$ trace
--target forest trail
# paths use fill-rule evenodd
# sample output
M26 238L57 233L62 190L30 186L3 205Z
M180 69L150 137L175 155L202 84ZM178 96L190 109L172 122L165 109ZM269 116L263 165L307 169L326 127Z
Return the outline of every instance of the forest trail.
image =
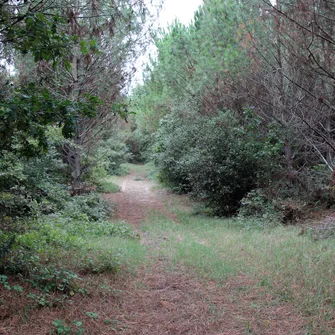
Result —
M155 182L147 179L145 170L139 172L132 170L130 174L118 180L122 192L105 195L106 199L117 206L116 219L125 221L134 226L141 236L141 242L147 247L150 261L138 269L137 274L119 285L122 297L113 317L120 326L114 333L129 335L155 335L172 334L179 335L183 334L198 335L238 335L242 334L273 335L304 335L304 320L300 313L296 312L290 303L279 301L266 290L251 279L244 275L238 275L227 279L218 283L212 280L201 279L182 264L171 263L165 255L158 251L165 236L157 236L156 241L148 241L146 233L142 231L141 224L152 212L165 217L179 225L176 215L169 210L177 203L187 208L185 198L178 195L169 194L166 190L157 189ZM151 251L156 248L156 253ZM155 224L154 220L149 224Z
M239 260L231 257L229 242L213 225L199 231L199 217L192 215L188 197L173 194L161 188L153 181L146 178L147 168L143 166L133 166L129 175L116 178L122 192L103 195L116 210L113 221L124 221L133 226L141 237L140 241L131 240L132 244L127 243L128 249L121 249L126 255L125 259L136 258L139 265L136 270L127 262L116 277L114 273L82 274L84 284L88 289L87 293L76 294L67 301L55 301L54 305L38 305L39 307L29 307L23 316L19 314L7 318L6 324L0 324L0 335L45 335L49 334L80 335L166 335L288 335L327 334L320 332L307 332L309 318L293 305L286 290L275 281L267 282L268 273L258 276L248 275L247 266L256 262L253 257L248 261L248 245L238 246ZM41 291L36 297L40 304L47 298L52 298L55 293L47 294ZM110 248L108 236L100 240L101 248ZM229 262L236 264L236 271L231 271ZM224 234L234 233L227 228ZM53 324L58 321L58 332ZM214 280L213 273L219 271ZM238 240L234 239L234 244L238 244ZM241 257L246 263L241 263ZM220 247L224 247L220 254Z
M121 190L121 192L104 195L105 200L109 201L112 205L116 205L117 209L115 215L115 220L123 220L137 227L147 216L150 211L159 211L174 221L177 217L167 210L169 204L174 197L165 190L154 190L155 185L156 185L154 181L147 179L147 172L145 168L142 169L133 170L127 175L121 178L118 182Z

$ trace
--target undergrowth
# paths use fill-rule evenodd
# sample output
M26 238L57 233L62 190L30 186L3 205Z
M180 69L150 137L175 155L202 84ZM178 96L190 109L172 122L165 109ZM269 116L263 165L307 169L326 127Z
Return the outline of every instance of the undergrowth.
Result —
M101 193L115 193L120 192L120 187L115 183L110 179L112 178L106 178L106 179L99 181L98 185L97 186L97 191Z
M7 313L20 313L19 307L27 311L37 308L63 306L71 302L72 297L79 295L88 295L92 289L92 283L87 278L101 274L108 274L117 275L122 268L122 273L127 273L134 270L136 265L144 260L144 251L138 241L139 237L125 222L111 222L108 216L110 212L108 206L95 194L72 197L60 212L28 219L20 222L20 232L0 230L0 248L1 256L0 261L0 308L11 309ZM59 322L57 333L60 333L61 326ZM8 305L6 301L14 302ZM15 301L21 301L15 305Z

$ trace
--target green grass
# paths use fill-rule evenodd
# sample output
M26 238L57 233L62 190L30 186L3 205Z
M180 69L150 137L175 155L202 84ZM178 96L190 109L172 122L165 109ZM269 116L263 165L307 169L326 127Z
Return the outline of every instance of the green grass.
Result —
M100 182L97 188L97 192L104 193L115 193L120 192L120 188L118 184L115 182L115 178L111 177L109 177L100 181Z
M86 246L88 250L94 250L103 253L107 253L111 252L117 255L121 266L126 266L132 269L134 269L138 264L142 264L146 262L146 250L139 240L130 239L117 236L111 238L106 236L98 239L89 240Z
M183 264L193 273L204 279L212 279L220 283L237 275L246 275L263 286L282 301L289 301L299 308L304 314L316 320L325 319L335 312L335 240L315 241L308 236L298 236L299 228L278 226L266 227L262 222L250 221L239 221L235 219L220 219L204 217L183 213L179 209L178 220L181 224L175 223L160 214L154 213L143 223L142 228L150 238L160 241L157 247L152 249L152 255L170 260L171 264Z
M112 175L114 176L109 176L106 180L118 186L120 190L120 184L121 186L123 179L124 181L124 177L120 176Z
M91 273L103 273L107 272L116 273L121 269L126 269L133 270L138 263L145 261L145 250L140 243L138 234L134 232L132 228L123 222L119 222L101 221L93 222L73 220L68 220L67 225L63 222L55 221L45 227L49 227L48 237L54 229L56 229L57 243L62 247L58 249L58 255L53 246L45 249L51 263L55 263L59 266L65 266L78 272ZM67 240L71 235L73 240L73 246L69 244ZM64 244L59 243L61 235L65 240ZM69 255L68 248L72 249ZM60 233L63 231L65 235Z

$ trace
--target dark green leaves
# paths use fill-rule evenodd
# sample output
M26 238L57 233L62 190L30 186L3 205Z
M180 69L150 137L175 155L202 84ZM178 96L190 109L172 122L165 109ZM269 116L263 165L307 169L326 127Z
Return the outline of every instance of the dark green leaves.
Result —
M67 138L72 137L76 130L76 120L81 117L95 117L96 109L100 102L98 98L87 95L79 102L73 102L67 99L61 99L56 95L46 89L38 89L35 84L30 84L25 87L17 90L9 96L3 98L0 103L0 150L4 149L13 151L25 156L32 156L37 155L46 151L48 147L46 135L47 125L56 124L63 127L63 135Z
M14 46L14 48L24 54L31 52L35 61L44 60L56 63L60 58L66 54L68 46L71 41L71 37L59 29L66 23L59 15L49 15L38 12L27 12L27 14L19 16L14 21L2 21L0 27L4 36L4 41Z

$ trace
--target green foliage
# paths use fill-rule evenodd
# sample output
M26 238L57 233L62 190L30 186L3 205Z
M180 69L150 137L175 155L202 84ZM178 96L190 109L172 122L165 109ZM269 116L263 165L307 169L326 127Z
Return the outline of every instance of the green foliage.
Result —
M192 141L196 140L192 134L192 128L187 126L182 120L172 116L166 116L161 122L161 126L159 130L156 134L156 144L154 148L154 160L160 172L160 176L159 177L161 181L170 185L177 191L185 192L191 189L187 171L181 163L183 156L187 154L188 148L192 148Z
M97 319L99 315L98 313L92 312L86 312L85 314L90 317L94 319Z
M107 218L112 212L109 206L96 194L92 194L70 197L68 188L65 184L67 180L67 171L59 156L56 147L62 145L64 140L57 128L49 128L48 135L51 149L43 156L28 159L22 158L18 160L16 155L12 152L5 152L0 161L0 206L1 210L0 223L0 268L3 273L21 274L38 287L50 290L63 287L63 291L67 293L76 291L76 275L61 265L46 265L44 259L41 255L51 254L57 250L81 250L84 240L92 237L113 236L129 237L133 239L137 238L130 228L122 223L113 225ZM104 258L105 265L97 265L93 262L89 262L91 268L108 269L108 260L113 264L113 258L117 264L119 255L115 252ZM118 265L109 265L116 271L120 269ZM102 255L95 259L102 263Z
M1 81L0 94L1 99L0 108L0 151L8 151L24 157L33 157L46 152L49 146L47 135L47 126L57 124L62 130L64 136L68 138L73 136L76 130L76 122L79 117L94 117L97 106L100 102L98 98L84 94L80 101L75 101L62 97L54 91L49 90L29 74L29 80L20 81L17 75L11 79L8 74L4 74L5 80ZM37 6L32 6L26 3L14 4L4 2L0 6L1 15L0 26L4 43L13 48L12 55L17 51L22 54L28 54L33 56L35 62L42 61L52 63L54 69L59 66L61 58L63 63L68 66L70 62L66 58L74 36L70 36L65 33L66 20L60 16L59 11L55 8L51 11L46 4L42 3ZM4 59L5 55L2 50L0 57Z
M4 288L8 289L6 290L11 290L11 286L9 285L7 281L8 277L4 275L0 275L0 284L4 286Z
M77 292L79 287L77 283L79 278L77 274L67 269L61 268L63 267L57 268L51 266L47 267L41 265L33 269L29 274L29 279L26 281L31 283L33 287L38 287L43 291L48 293L58 291L62 292L64 294L73 295Z
M73 157L80 157L76 163L82 164L81 160L87 160L76 176L70 171L76 182L98 162L91 150L100 140L102 135L118 114L125 120L129 113L121 93L127 79L125 67L133 53L133 45L137 43L136 35L142 28L140 21L146 11L146 5L141 2L134 4L130 2L110 6L103 3L91 6L90 2L81 4L81 11L77 9L79 3L68 4L64 7L61 2L52 5L48 1L33 5L29 2L21 1L12 4L5 2L0 5L0 28L3 42L8 46L10 56L5 64L14 65L16 71L12 77L5 71L1 71L0 92L0 151L5 150L23 157L34 157L46 153L49 148L49 143L46 132L47 125L59 126L65 138L75 138L68 152L63 147L63 154L71 168ZM109 159L111 167L117 169L119 164L111 152ZM4 61L6 54L3 47L0 57ZM127 43L124 43L125 31L129 34ZM84 80L77 80L79 72ZM115 18L112 24L107 17ZM119 64L115 68L109 64ZM17 63L11 58L20 59ZM102 74L101 68L107 69ZM105 141L109 138L103 135Z
M57 62L66 52L71 39L62 29L66 21L56 13L44 13L36 8L37 6L28 7L22 4L19 8L12 4L1 3L0 7L1 15L0 26L4 39L5 43L13 45L15 49L24 54L31 52L36 62L42 60ZM43 4L39 9L43 9Z
M134 123L132 127L132 131L130 136L126 142L128 150L131 154L128 160L132 163L143 163L147 162L150 158L151 150L151 146L153 142L153 136L151 132L145 128L139 128L133 120Z
M67 235L75 237L85 237L118 236L134 238L138 238L138 235L132 232L131 228L122 222L117 224L112 223L107 220L89 220L87 216L79 217L74 218L70 219L64 213L63 216L48 216L48 222L41 232L44 234L49 241L52 240L52 232L49 234L47 230L51 228L55 230L54 234L55 236L57 232L58 241L62 241L61 237ZM68 244L70 241L65 240Z
M118 185L107 179L108 180L104 179L106 180L101 180L97 186L97 191L101 193L115 193L120 192L120 188L119 185Z
M51 334L64 335L81 335L85 332L85 328L82 321L75 320L70 324L64 321L57 319L51 323L54 328L53 333Z
M56 319L58 320L53 321L52 324L56 329L55 330L56 334L63 334L67 335L71 334L71 328L67 326L63 323L63 321Z
M97 196L81 196L68 201L75 203L61 213L42 216L36 221L27 222L26 229L19 234L1 232L0 237L1 252L0 265L0 271L4 273L19 274L34 287L46 293L57 292L70 296L82 291L80 274L92 273L93 274L109 272L114 273L118 272L124 262L124 254L118 248L106 249L95 246L88 247L88 241L105 237L137 240L139 237L129 226L122 222L116 224L108 221L105 212L105 206L100 202L96 202ZM8 284L7 277L3 275L0 282L9 289L16 289ZM38 298L38 305L43 304L39 301L43 299L45 305L49 304L49 299L45 298ZM80 216L80 208L87 211ZM100 211L99 217L95 214ZM73 212L72 216L68 215Z
M137 239L138 235L123 223L113 224L108 219L112 212L109 205L103 201L96 193L71 197L66 183L68 176L66 167L61 160L57 149L65 142L58 127L50 127L45 130L48 136L49 150L45 155L31 158L19 158L11 151L3 151L4 155L0 158L0 205L1 209L0 224L0 270L4 273L20 274L29 281L31 285L46 292L57 291L62 292L67 295L72 295L80 290L78 283L79 277L66 262L59 263L55 260L51 261L55 255L60 254L65 251L75 254L70 257L64 257L71 263L71 258L78 253L82 253L84 258L77 262L77 269L84 272L99 273L106 271L117 272L120 268L120 254L117 250L109 251L85 251L85 241L94 238L101 238L105 236ZM115 184L109 183L106 187L115 188ZM47 298L45 304L49 303Z
M177 190L190 192L196 197L203 200L218 214L225 214L234 213L239 206L242 198L257 185L259 175L266 170L266 165L260 161L260 156L262 159L271 157L273 148L269 151L252 127L246 122L244 128L232 114L226 112L212 118L189 118L181 119L172 115L163 119L161 126L156 135L155 161L160 173L160 179L169 184Z
M96 144L95 149L90 155L85 155L83 161L84 164L88 167L85 173L85 180L88 184L97 186L98 192L103 192L104 185L106 185L106 180L108 180L108 176L115 175L124 175L129 172L121 165L129 160L130 160L131 154L128 149L126 143L129 136L129 131L124 122L117 121L111 129L106 129L103 133L102 140ZM109 186L114 189L113 185Z
M238 217L241 219L247 218L249 222L252 218L263 219L268 223L273 222L279 222L279 214L275 207L274 203L264 191L260 189L254 189L248 193L242 198L240 203L240 207L238 211Z
M0 159L0 206L1 210L0 219L0 228L15 231L18 227L16 221L26 216L36 216L51 213L62 208L69 198L66 182L66 170L64 165L61 161L58 153L55 148L56 144L61 143L62 137L59 133L54 131L57 128L48 128L45 130L48 134L54 132L49 141L50 151L43 156L27 159L22 157L18 157L12 151L2 151L2 155Z
M79 115L93 117L97 106L99 102L95 97L86 96L81 102L73 102L68 99L59 99L56 94L52 93L46 89L40 89L35 83L30 83L25 87L21 87L9 93L6 89L2 89L1 93L0 114L0 137L1 143L0 150L7 150L26 157L33 157L45 152L48 148L47 131L47 125L57 124L61 127L63 135L68 138L73 136L76 130L76 119Z
M107 163L106 170L109 175L124 175L123 169L121 164L126 162L131 159L131 153L127 147L127 142L129 134L128 135L128 130L120 128L115 130L113 135L108 138L101 146L102 150L107 149L106 153L107 159Z
M77 266L80 272L84 274L90 274L111 273L116 273L120 271L121 267L121 255L116 252L110 251L97 251L95 252L91 252L87 254L81 255Z
M97 194L91 193L93 194L84 195L75 197L64 205L64 209L61 212L64 217L73 219L77 220L90 221L97 221L105 219L108 214L112 214L109 211L109 207L107 203L102 200Z

